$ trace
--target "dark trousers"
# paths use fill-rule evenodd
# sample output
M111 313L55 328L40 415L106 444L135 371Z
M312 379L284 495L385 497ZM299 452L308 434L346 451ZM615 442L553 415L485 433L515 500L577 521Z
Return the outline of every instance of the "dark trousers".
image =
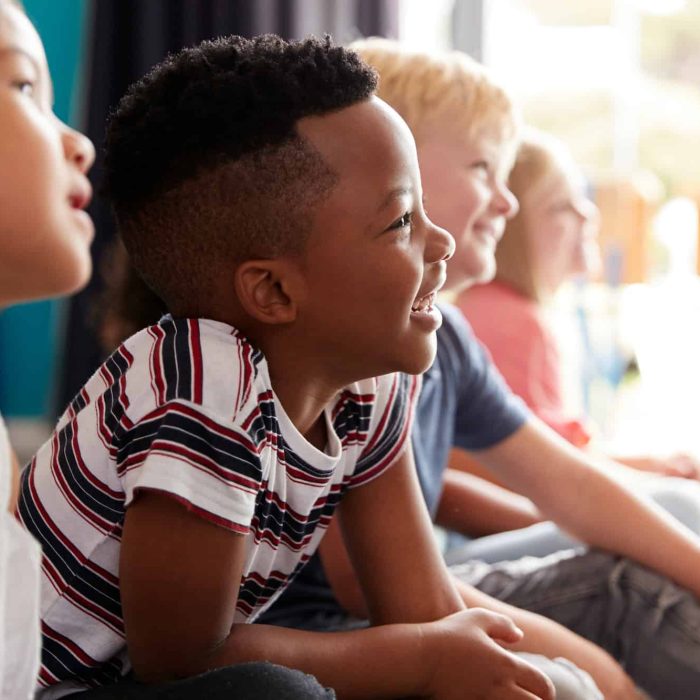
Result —
M332 700L336 697L333 691L322 687L313 676L267 662L251 662L218 669L190 678L158 685L145 685L130 679L126 679L114 686L107 686L67 696L72 700Z

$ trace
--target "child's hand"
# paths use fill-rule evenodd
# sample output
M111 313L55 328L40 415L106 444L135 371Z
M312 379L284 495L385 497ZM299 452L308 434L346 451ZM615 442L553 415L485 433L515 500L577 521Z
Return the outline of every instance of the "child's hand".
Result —
M523 634L508 617L479 608L472 608L424 626L426 637L426 646L433 671L425 695L435 700L463 700L471 698L482 700L509 700L538 698L542 700L554 700L555 692L551 681L540 671L502 646L519 642Z
M641 457L632 457L618 458L619 461L628 466L638 470L662 475L669 476L693 479L700 479L700 462L694 456L684 453L677 453L664 457L653 456Z

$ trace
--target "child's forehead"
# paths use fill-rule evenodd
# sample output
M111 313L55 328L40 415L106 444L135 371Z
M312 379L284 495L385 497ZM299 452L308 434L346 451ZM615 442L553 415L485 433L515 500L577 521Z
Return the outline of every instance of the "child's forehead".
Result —
M509 171L512 167L517 153L519 141L516 130L511 123L488 122L474 123L445 120L418 139L419 147L422 142L438 140L449 150L466 155L470 155L477 151L492 158Z
M387 157L391 154L401 154L400 162L405 163L405 155L414 156L410 160L415 160L415 145L410 131L405 123L395 111L379 98L373 97L348 107L324 115L306 118L299 121L296 129L319 150L332 168L354 167L360 164L364 169L371 167L369 163Z
M38 34L26 15L16 7L0 0L0 52L6 53L13 52L18 52L25 55L36 64L38 68L44 69L46 62L44 47Z

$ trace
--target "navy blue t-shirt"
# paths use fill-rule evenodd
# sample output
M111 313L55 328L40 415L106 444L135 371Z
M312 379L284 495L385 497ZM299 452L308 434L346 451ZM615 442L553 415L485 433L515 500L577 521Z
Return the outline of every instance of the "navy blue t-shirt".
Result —
M453 447L474 450L484 449L497 444L515 432L526 420L528 412L523 402L513 394L479 342L459 309L451 305L438 305L443 315L443 324L437 332L437 350L434 364L423 374L423 384L417 406L412 438L416 466L424 497L431 515L435 515L442 487L443 474L448 465L449 450Z
M434 518L442 488L443 474L448 465L449 451L453 446L475 451L494 446L515 432L527 419L528 411L522 401L512 393L477 339L459 309L451 305L439 304L444 321L437 333L437 351L434 363L424 374L412 432L412 443L419 480L430 513ZM274 605L257 621L281 625L294 625L305 612L312 613L322 609L340 610L327 583L319 556L315 554Z

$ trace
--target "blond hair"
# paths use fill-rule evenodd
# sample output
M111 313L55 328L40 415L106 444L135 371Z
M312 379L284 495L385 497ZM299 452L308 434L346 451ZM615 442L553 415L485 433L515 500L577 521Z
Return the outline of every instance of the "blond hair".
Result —
M521 205L517 215L507 222L504 235L498 245L495 253L496 263L496 279L506 284L524 296L535 301L541 301L544 295L544 291L537 278L532 253L527 221L527 198L545 186L551 176L558 170L563 159L571 159L564 144L555 137L533 128L528 127L523 133L519 146L516 160L508 180L508 187Z
M496 82L486 68L465 54L457 51L434 53L409 51L394 40L371 38L355 42L349 46L379 73L378 95L395 109L409 125L417 141L435 129L435 121L447 117L460 128L464 129L465 137L473 136L474 132L486 127L500 131L505 139L515 138L519 125L515 108L505 89Z

